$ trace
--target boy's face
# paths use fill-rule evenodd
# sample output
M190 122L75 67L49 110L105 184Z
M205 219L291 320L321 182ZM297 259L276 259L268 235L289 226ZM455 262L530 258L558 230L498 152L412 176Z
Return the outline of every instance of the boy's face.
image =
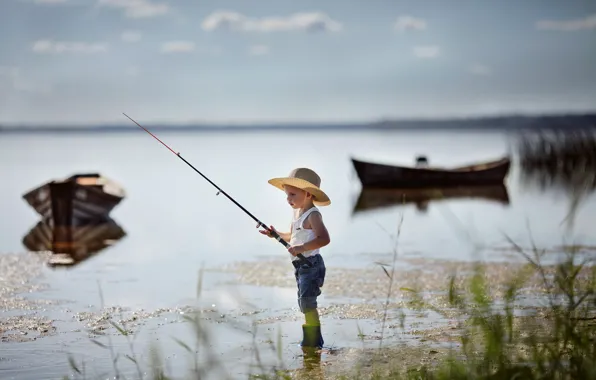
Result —
M287 202L292 208L297 209L302 207L312 198L311 194L303 190L293 186L285 185L284 187L287 197Z

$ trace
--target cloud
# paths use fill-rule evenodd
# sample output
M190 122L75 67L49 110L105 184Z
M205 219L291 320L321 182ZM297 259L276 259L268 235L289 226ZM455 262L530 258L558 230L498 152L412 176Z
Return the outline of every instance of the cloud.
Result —
M213 13L203 20L202 24L202 28L206 31L224 30L246 32L269 32L292 31L325 32L336 32L342 30L342 25L325 14L320 12L311 12L295 13L285 17L279 17L275 16L260 18L252 18L236 12L230 11L218 11Z
M428 46L417 46L413 48L413 53L415 56L419 58L430 59L438 57L440 53L440 48L437 46L430 45Z
M252 55L259 56L263 55L267 55L271 52L269 46L265 45L254 45L249 48L249 54Z
M18 67L14 67L0 66L0 85L3 81L3 79L7 80L12 89L21 92L44 94L48 94L51 93L52 89L49 85L40 83L37 81L32 81L28 78L23 75L21 69Z
M61 53L82 53L89 54L102 53L108 51L108 45L105 43L90 43L70 41L53 41L48 39L36 41L32 46L32 50L37 53L43 54L44 53L52 53L56 54Z
M473 64L469 67L469 69L470 73L481 76L488 76L492 74L492 72L491 68L485 65L477 63Z
M126 31L121 34L121 37L122 41L131 43L140 41L142 37L142 33L135 31Z
M191 41L170 41L162 44L161 53L186 53L191 52L195 50L195 43Z
M398 17L394 25L394 29L399 31L414 30L422 31L427 29L427 24L425 20L417 18L407 15Z
M156 17L168 13L170 9L169 5L164 3L155 3L145 0L98 0L97 6L101 6L124 9L126 18L147 18Z
M596 14L579 19L569 20L564 21L544 20L538 21L536 24L536 28L539 30L564 31L570 31L589 30L596 29Z

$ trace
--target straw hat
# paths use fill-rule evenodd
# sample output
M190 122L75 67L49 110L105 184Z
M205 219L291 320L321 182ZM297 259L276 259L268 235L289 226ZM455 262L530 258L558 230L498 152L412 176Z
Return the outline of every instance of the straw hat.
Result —
M306 168L296 168L290 173L288 177L283 177L270 179L268 183L284 191L284 185L288 185L296 187L306 191L313 195L313 204L320 206L325 206L330 204L331 202L329 198L325 192L319 188L320 186L321 180L317 173L310 169Z

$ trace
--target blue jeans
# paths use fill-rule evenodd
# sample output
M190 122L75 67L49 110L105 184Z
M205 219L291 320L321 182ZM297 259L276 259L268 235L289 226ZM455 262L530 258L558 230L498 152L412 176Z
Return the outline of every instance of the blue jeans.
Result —
M301 261L293 261L293 265L295 266L295 276L298 289L297 294L298 298L298 302L301 312L305 313L310 310L317 308L317 298L321 293L321 287L323 286L326 272L326 268L322 257L319 253L306 259L314 265L310 268L305 264L301 264Z

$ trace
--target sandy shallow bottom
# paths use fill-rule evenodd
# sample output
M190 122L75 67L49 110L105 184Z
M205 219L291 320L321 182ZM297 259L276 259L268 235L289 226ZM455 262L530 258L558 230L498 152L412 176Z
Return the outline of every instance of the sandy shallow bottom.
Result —
M309 377L332 376L357 364L371 370L373 362L391 364L398 359L402 365L417 365L438 360L451 348L458 348L456 321L428 310L418 311L408 307L409 292L403 288L422 290L425 299L440 307L446 307L444 290L451 274L468 275L473 274L474 263L418 259L399 259L392 273L392 254L378 259L388 266L374 265L359 269L329 266L320 304L320 312L327 349L312 358L305 356L300 347L302 316L295 303L295 282L291 268L286 260L261 260L257 271L253 262L239 262L205 271L205 277L211 276L211 286L204 289L205 296L213 290L230 289L229 296L252 301L241 307L205 304L198 300L171 307L148 310L127 308L123 306L90 306L44 296L51 285L45 282L42 269L49 253L22 253L0 254L0 336L3 348L0 358L0 377L10 379L50 379L72 374L83 367L88 369L89 378L100 378L116 371L134 376L139 374L135 362L142 363L142 375L154 360L149 349L155 343L160 349L159 361L174 375L185 375L197 350L203 365L218 363L231 378L246 378L247 372L260 372L254 365L260 363L264 368L283 367L296 376L309 372ZM486 263L485 270L495 296L501 292L499 285L511 279L523 265L523 261ZM540 283L534 278L522 292L529 296L540 291ZM112 355L119 357L118 365L114 368ZM222 374L214 370L212 378L222 378ZM187 319L196 315L199 322L192 323ZM380 353L376 349L382 345L386 349ZM113 347L113 354L105 347ZM393 278L390 292L390 274ZM69 364L68 355L74 358Z
M11 253L0 255L0 309L2 313L0 320L0 342L20 342L34 340L40 337L48 336L55 332L55 327L49 319L35 315L36 311L45 310L46 307L57 304L56 301L32 298L25 296L29 293L39 292L49 288L47 284L37 281L42 271L42 267L50 253L38 255Z

